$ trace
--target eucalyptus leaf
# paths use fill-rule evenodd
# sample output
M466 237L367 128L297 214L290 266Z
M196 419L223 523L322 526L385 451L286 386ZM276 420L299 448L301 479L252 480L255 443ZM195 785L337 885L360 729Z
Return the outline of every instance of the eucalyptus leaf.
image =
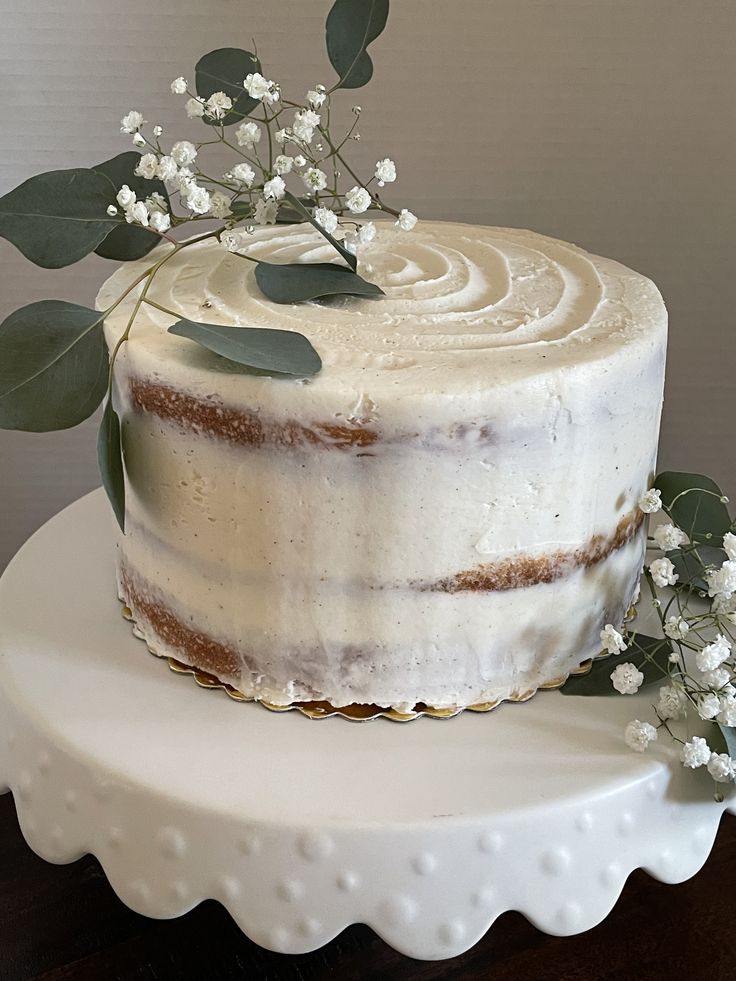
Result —
M706 545L699 545L695 550L685 549L668 552L667 556L672 562L678 575L677 587L683 586L694 590L707 591L708 587L705 577L706 567L713 566L719 567L728 557L724 549Z
M77 168L44 173L30 178L0 199L0 235L10 241L33 263L44 268L60 268L72 264L96 249L106 237L121 221L120 216L107 216L106 209L114 200L114 193L110 195L110 180L103 174L91 169Z
M347 249L317 222L302 201L290 192L285 192L285 200L289 202L294 211L313 226L332 246L345 260L350 268L355 271L357 267L357 257Z
M261 71L261 66L257 57L250 52L235 48L223 48L206 53L195 65L195 84L197 93L201 98L206 99L216 92L223 92L231 98L233 106L222 119L216 120L205 115L201 118L207 125L231 125L241 120L260 104L259 100L251 98L244 89L243 82L247 75Z
M135 169L140 159L140 154L134 150L125 152L94 166L93 170L107 177L112 184L111 203L116 204L115 197L121 187L126 183L141 201L155 193L162 195L168 208L170 204L168 193L163 182L159 180L148 180L135 174ZM127 261L139 259L146 255L161 241L159 236L137 225L121 220L94 251L102 257L119 261Z
M334 88L356 88L364 86L371 78L373 73L373 63L366 50L369 44L380 35L386 24L389 8L389 0L335 0L326 20L326 41L329 60L340 78Z
M669 655L672 649L668 640L633 633L627 640L629 646L623 653L593 660L590 671L586 674L570 676L560 690L563 695L576 695L593 696L619 694L613 686L611 679L611 673L619 664L632 663L645 675L641 688L656 684L664 684L666 680Z
M40 432L64 429L77 425L92 414L104 397L108 379L108 355L102 328L104 313L61 300L42 300L16 310L0 326L0 428Z
M108 398L98 432L97 447L98 464L103 485L121 530L124 531L125 519L125 485L120 420L113 407L111 398Z
M685 532L693 543L704 543L709 542L714 545L721 544L725 533L731 529L731 520L725 504L721 500L723 493L717 484L710 478L700 474L668 471L658 474L654 484L655 488L660 489L663 506L675 524Z
M274 302L286 304L333 295L347 295L372 296L383 295L383 291L376 285L368 282L350 269L340 265L328 263L315 263L273 264L259 261L255 272L256 280L261 291Z
M725 744L725 750L732 758L736 759L736 728L719 723L715 723Z
M240 327L202 323L181 319L170 327L168 332L192 340L223 358L258 371L303 378L314 375L322 368L321 359L307 338L297 332L277 329Z

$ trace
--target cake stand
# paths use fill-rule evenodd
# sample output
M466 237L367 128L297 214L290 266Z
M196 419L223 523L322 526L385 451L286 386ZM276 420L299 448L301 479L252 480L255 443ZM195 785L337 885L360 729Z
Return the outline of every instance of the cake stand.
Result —
M565 935L587 930L608 915L631 871L641 866L663 882L676 883L694 875L709 854L723 811L736 809L733 796L719 805L707 774L683 771L667 741L638 756L624 746L621 731L631 717L652 718L648 695L589 699L542 691L527 704L505 704L487 715L465 713L451 720L419 719L406 725L380 719L360 725L337 717L315 722L297 713L274 714L255 704L238 704L220 691L204 691L147 653L120 615L112 566L111 519L102 492L94 492L57 515L24 545L0 581L0 787L13 791L23 834L33 850L50 862L67 863L88 852L97 856L119 898L139 913L158 918L177 917L208 897L221 901L252 940L275 951L297 953L316 949L354 922L366 923L398 951L423 960L451 957L473 945L503 911L515 908L548 934Z

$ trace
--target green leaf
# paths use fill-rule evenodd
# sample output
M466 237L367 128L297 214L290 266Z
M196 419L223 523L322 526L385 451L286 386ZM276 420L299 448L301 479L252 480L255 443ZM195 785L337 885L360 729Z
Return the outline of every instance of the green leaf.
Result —
M140 154L135 151L127 151L92 167L94 171L107 177L113 186L110 203L116 204L115 196L123 184L127 184L136 194L139 199L144 200L155 192L162 195L169 207L169 197L164 184L158 180L150 180L137 176L134 171L140 159ZM121 261L129 261L141 258L147 254L161 241L159 236L139 226L119 220L117 225L94 251L101 257Z
M108 355L102 328L104 313L61 300L42 300L16 310L0 326L0 428L40 432L64 429L77 425L92 414L104 397L108 378Z
M30 178L0 199L0 235L10 241L32 262L44 268L61 268L76 262L94 250L120 221L120 217L106 215L106 208L115 198L110 196L110 182L106 176L93 170L80 168L48 172Z
M273 264L260 261L256 267L255 275L259 288L271 300L278 303L292 303L339 294L371 296L383 295L383 291L377 285L369 283L352 270L340 265L328 263L315 263Z
M335 0L326 20L326 41L329 60L340 78L334 88L356 88L364 86L371 78L373 73L373 63L366 50L369 44L379 36L386 24L389 8L389 0Z
M195 83L197 94L202 98L206 99L216 92L223 92L232 99L233 107L220 121L203 116L203 121L209 125L231 125L241 120L260 104L259 100L251 98L243 88L243 82L247 75L261 71L261 66L257 57L250 52L235 48L223 48L212 51L200 58L195 68Z
M736 759L736 728L719 723L714 723L718 728L723 741L725 744L725 750L732 758Z
M287 191L285 194L285 199L297 213L305 220L312 224L313 226L332 246L345 260L350 268L355 271L357 267L357 257L347 249L321 226L315 219L299 198Z
M731 520L725 504L720 500L723 496L722 491L712 479L700 474L667 471L659 474L654 483L655 488L660 489L663 506L675 524L685 532L693 543L702 543L709 542L715 545L722 543L723 535L730 530Z
M112 405L112 400L108 397L98 433L97 446L98 463L103 485L121 530L124 531L125 517L125 485L120 420Z
M705 569L710 566L718 567L728 558L724 549L706 545L700 545L695 552L687 549L668 552L667 557L671 559L678 575L677 587L684 587L695 590L707 591L708 587L705 577Z
M321 359L306 337L294 331L263 328L247 328L201 323L183 319L169 327L170 333L187 338L228 360L265 373L272 373L302 378L316 374L322 367Z
M668 669L668 659L672 648L668 640L633 633L627 640L629 647L622 653L593 660L590 671L584 675L572 675L560 689L563 695L619 695L611 681L611 673L619 664L632 663L645 675L641 688L665 682Z

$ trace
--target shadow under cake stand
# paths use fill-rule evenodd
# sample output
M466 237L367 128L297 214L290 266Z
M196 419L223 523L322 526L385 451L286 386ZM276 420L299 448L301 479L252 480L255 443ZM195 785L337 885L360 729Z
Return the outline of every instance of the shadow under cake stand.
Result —
M48 861L65 864L89 852L98 858L121 901L140 913L157 918L177 917L208 897L223 903L246 934L260 945L279 952L305 952L323 945L352 923L365 922L398 951L421 959L451 958L473 945L503 911L517 909L542 930L559 936L582 932L602 920L612 908L629 874L639 866L663 882L677 883L693 875L707 860L723 810L736 811L735 797L715 804L707 774L682 770L671 743L663 740L644 755L633 754L622 742L622 728L632 717L651 719L650 695L604 698L565 697L556 691L542 692L525 704L504 704L488 715L466 713L449 720L422 718L403 726L381 718L359 726L338 717L315 722L296 712L277 714L199 688L147 654L121 617L114 582L109 511L99 490L63 510L26 543L0 579L0 786L13 792L23 835L33 850Z

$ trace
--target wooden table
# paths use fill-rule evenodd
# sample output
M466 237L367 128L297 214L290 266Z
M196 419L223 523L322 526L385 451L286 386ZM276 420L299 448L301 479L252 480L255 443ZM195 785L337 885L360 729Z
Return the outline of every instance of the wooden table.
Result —
M586 933L568 938L546 937L517 913L504 913L481 942L462 956L449 961L421 962L399 956L365 926L352 926L322 950L300 956L278 955L259 948L243 935L220 905L210 900L179 920L155 921L131 912L116 898L96 860L88 856L69 866L50 866L29 851L19 831L11 794L0 796L0 981L231 981L282 981L389 979L492 979L496 981L677 981L734 981L736 977L736 819L725 815L713 852L701 873L679 887L660 884L639 870L632 875L617 906L603 924Z

